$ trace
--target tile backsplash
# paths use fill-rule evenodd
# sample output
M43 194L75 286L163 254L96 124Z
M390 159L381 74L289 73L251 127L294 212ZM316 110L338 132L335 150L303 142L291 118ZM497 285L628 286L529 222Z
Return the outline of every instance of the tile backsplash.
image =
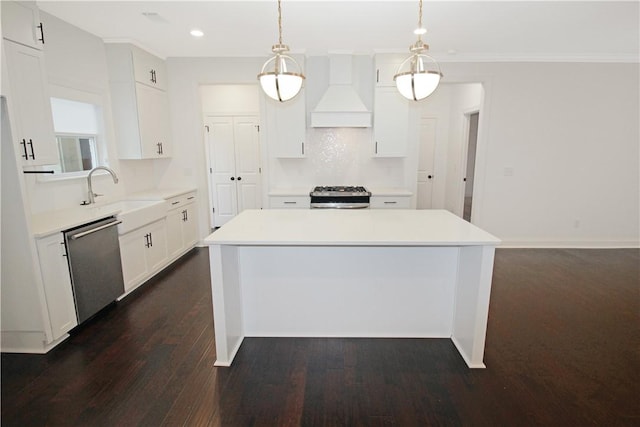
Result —
M305 144L306 157L302 159L273 159L271 171L271 188L302 187L311 187L317 185L358 185L388 187L404 187L404 158L373 158L372 132L371 128L312 128L307 130L307 140Z

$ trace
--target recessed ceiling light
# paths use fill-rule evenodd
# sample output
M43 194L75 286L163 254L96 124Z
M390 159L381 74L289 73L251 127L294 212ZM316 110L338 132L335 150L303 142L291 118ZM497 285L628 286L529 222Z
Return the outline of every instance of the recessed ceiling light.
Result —
M190 34L194 37L203 37L204 35L204 34L201 30L197 29L192 29L190 32Z

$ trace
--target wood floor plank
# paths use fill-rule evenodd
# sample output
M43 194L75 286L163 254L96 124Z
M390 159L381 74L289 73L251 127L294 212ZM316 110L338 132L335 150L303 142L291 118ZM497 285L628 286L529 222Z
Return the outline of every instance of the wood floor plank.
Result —
M281 338L246 338L231 368L214 368L215 348L207 248L195 249L133 294L74 331L69 339L47 355L2 354L1 399L1 426L338 426L417 426L428 425L458 426L527 426L640 425L640 252L636 249L611 250L549 249L498 249L496 253L485 353L486 370L469 370L449 339Z

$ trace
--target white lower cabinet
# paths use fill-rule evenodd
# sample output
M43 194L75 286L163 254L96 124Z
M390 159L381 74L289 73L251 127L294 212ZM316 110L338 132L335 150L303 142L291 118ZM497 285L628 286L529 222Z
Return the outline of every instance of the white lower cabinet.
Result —
M49 320L52 332L52 339L57 340L78 324L69 270L66 256L63 233L58 233L36 241L42 276Z
M164 267L167 259L167 237L165 219L161 219L131 232L121 235L119 239L124 281L125 285L125 291L128 292L138 286L162 268Z
M180 255L195 245L197 241L197 210L195 202L196 198L195 193L189 193L184 195L175 197L168 200L170 208L166 218L167 224L167 239L168 257L170 260Z
M370 208L395 209L411 209L411 203L410 196L371 196L370 203Z
M291 208L296 209L310 209L310 196L269 196L269 207L273 209L287 209Z

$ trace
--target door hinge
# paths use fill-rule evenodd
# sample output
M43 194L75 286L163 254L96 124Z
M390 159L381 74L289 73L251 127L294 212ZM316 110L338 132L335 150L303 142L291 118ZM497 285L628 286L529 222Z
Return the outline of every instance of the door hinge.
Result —
M259 173L261 173L261 167L259 167Z
M213 213L215 213L215 207L213 207L212 210Z
M260 132L260 125L255 125L255 126L257 130L257 132Z
M211 132L210 131L210 129L208 125L203 126L206 128L207 133Z
M210 169L210 174L212 174L212 168L208 168Z

